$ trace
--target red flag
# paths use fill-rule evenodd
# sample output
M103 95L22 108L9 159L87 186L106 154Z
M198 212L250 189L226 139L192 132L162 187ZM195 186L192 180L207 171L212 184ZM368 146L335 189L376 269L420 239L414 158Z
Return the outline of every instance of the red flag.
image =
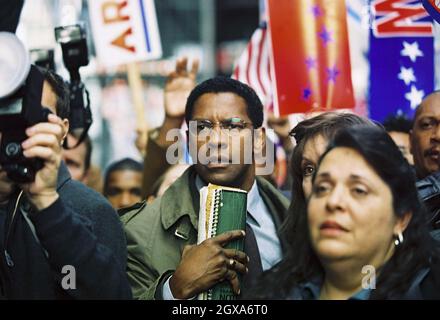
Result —
M345 1L341 0L328 1L324 0L267 0L268 5L270 40L272 51L273 78L275 85L274 99L275 109L281 115L314 111L324 111L334 109L342 109L353 108L355 104L352 85Z

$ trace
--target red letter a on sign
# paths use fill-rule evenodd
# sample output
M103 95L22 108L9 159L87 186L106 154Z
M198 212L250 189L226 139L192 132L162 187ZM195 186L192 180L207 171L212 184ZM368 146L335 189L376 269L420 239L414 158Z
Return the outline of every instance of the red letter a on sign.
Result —
M128 46L126 42L126 38L127 36L132 34L132 30L131 27L129 28L119 36L110 43L112 44L126 50L128 50L134 53L136 50L134 46Z

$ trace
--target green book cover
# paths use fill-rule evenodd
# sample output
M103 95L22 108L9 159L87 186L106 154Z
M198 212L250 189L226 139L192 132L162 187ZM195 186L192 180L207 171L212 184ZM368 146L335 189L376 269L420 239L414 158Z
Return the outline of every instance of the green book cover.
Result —
M247 209L247 192L240 189L218 186L210 184L201 190L201 201L199 218L198 243L215 236L231 230L245 230ZM206 300L235 300L236 298L228 280L218 284L206 292L199 295L199 299ZM240 239L231 242L224 246L226 248L244 251L244 239Z

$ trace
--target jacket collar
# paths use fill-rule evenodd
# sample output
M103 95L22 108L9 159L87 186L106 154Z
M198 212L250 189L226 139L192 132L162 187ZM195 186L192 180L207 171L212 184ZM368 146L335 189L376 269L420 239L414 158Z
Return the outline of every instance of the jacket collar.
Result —
M194 229L198 230L198 220L200 196L195 184L196 174L194 166L191 166L172 184L162 197L160 205L160 211L162 224L165 230L169 229L172 226L180 219L185 216L188 216ZM264 201L268 209L272 214L276 226L279 227L284 218L285 211L289 204L289 201L265 179L260 177L256 177L257 184L260 194Z
M199 196L199 194L195 186L195 177L196 175L194 166L191 166L173 183L163 195L161 200L160 207L161 220L164 229L168 229L184 216L188 216L193 227L197 230L198 226Z

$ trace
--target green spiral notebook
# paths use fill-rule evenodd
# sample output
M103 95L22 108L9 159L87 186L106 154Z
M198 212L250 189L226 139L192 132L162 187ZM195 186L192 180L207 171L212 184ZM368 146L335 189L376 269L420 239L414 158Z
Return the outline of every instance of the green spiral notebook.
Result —
M240 189L210 184L200 190L200 208L198 226L198 244L207 239L231 230L245 230L247 209L247 192ZM228 280L218 284L206 292L201 293L198 297L199 300L235 300L236 298ZM225 248L236 249L244 251L244 239L240 239L231 242L224 246Z

